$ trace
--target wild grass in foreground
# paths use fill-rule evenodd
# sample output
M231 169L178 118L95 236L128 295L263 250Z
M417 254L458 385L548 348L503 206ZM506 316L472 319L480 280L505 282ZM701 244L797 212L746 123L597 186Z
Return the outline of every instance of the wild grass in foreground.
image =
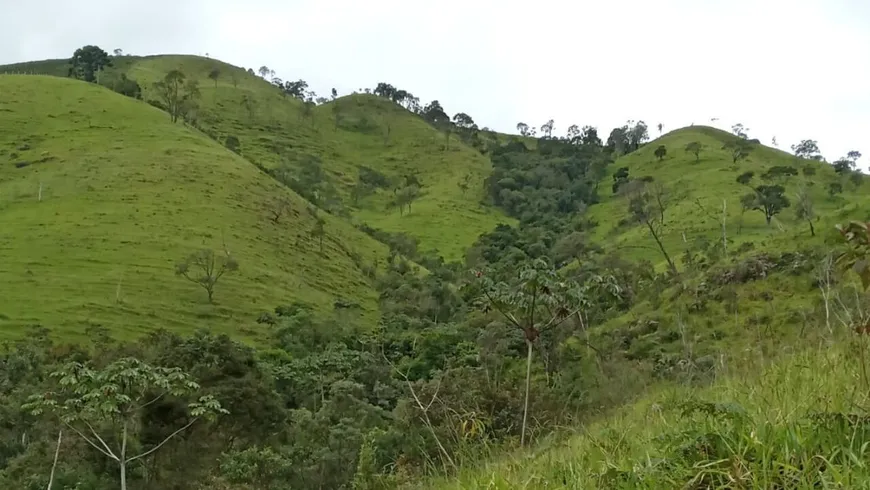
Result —
M430 488L495 489L563 489L792 488L870 488L870 395L870 387L862 372L862 352L866 352L870 338L855 336L847 342L819 346L762 369L754 365L744 364L724 380L706 389L671 388L627 408L603 422L587 427L582 433L564 443L540 448L536 454L522 453L482 467L464 469L455 479L435 481Z

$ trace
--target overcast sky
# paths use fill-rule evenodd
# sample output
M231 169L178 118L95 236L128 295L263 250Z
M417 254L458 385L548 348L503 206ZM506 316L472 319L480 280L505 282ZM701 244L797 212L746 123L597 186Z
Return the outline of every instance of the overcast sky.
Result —
M538 127L552 117L561 135L570 124L595 125L603 136L629 119L645 120L652 130L660 121L667 130L695 123L728 128L739 121L749 128L749 135L769 145L774 135L783 149L804 138L816 139L825 157L831 162L854 148L865 153L860 166L870 163L870 0L546 0L520 2L512 0L245 0L29 0L0 0L0 63L66 57L83 44L96 44L111 52L115 47L136 55L170 53L201 54L246 67L270 66L283 79L303 78L320 94L335 86L342 93L386 81L415 94L424 102L438 98L448 113L467 112L480 125L511 133L519 120Z

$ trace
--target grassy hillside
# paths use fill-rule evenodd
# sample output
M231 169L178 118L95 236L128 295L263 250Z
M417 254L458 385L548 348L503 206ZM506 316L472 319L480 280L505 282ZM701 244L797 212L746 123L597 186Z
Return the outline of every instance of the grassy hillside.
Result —
M432 482L424 488L453 489L579 489L776 488L804 489L817 488L868 488L867 449L870 439L864 415L855 413L856 407L868 405L867 390L855 389L861 376L854 353L844 342L796 354L782 363L767 366L756 362L730 366L730 373L708 389L695 390L684 387L669 387L619 411L612 416L583 428L574 437L551 441L532 453L508 455L482 467L466 469L454 478Z
M722 241L723 200L725 204L726 234L731 251L747 243L756 249L774 250L793 249L796 245L820 244L827 225L851 218L867 218L870 196L863 188L836 174L830 164L802 159L779 150L757 144L746 159L733 163L730 152L721 148L736 137L715 128L699 126L679 129L647 144L639 150L617 159L610 167L610 173L601 184L602 203L590 208L589 217L599 223L592 238L609 247L616 247L630 257L649 260L663 268L666 262L646 228L635 223L626 223L628 204L626 198L611 193L612 175L622 167L628 167L630 178L651 177L667 189L663 242L669 254L677 260L700 239L710 241ZM752 191L735 179L746 171L753 171L755 175L750 185L782 184L792 205L775 217L771 225L767 226L763 213L753 210L742 211L740 197ZM796 193L801 186L807 186L813 202L817 219L816 228L823 233L811 238L808 222L795 218ZM760 176L772 166L792 166L799 175L784 178L765 180ZM686 144L697 141L704 146L698 158L685 151ZM828 193L829 183L841 182L844 194L832 196ZM653 153L661 144L667 148L667 155L660 162Z
M499 223L513 221L492 208L481 205L482 183L490 168L488 159L453 138L447 150L445 137L416 116L396 105L374 96L362 94L346 96L316 107L310 116L303 115L303 104L294 98L282 96L271 84L240 69L214 60L187 56L161 56L138 59L126 71L143 85L146 99L153 96L149 88L169 70L178 69L200 81L202 93L200 123L222 141L230 134L240 139L242 156L267 168L275 168L284 163L298 167L299 163L312 157L318 160L338 191L343 204L358 221L389 232L405 232L420 239L420 249L442 253L447 259L457 259L476 238ZM422 196L412 204L411 212L401 215L397 209L388 209L387 204L392 195L391 189L382 189L375 195L354 202L350 195L361 167L369 167L397 180L413 174L422 185ZM221 72L216 84L206 76L214 67ZM463 192L458 185L467 176L470 190Z
M0 284L2 336L15 336L24 325L39 323L55 328L65 336L79 336L92 324L114 328L120 336L134 335L158 326L186 332L204 326L228 333L256 338L258 327L250 327L259 312L299 299L328 314L337 300L359 304L354 314L372 320L377 317L376 294L361 270L386 254L386 248L339 219L321 213L326 220L323 254L311 233L316 221L306 210L307 203L249 163L198 132L169 121L164 112L90 83L52 77L0 75L0 213L4 225L0 231ZM225 276L216 287L216 305L208 305L203 289L172 274L175 263L200 247L222 250L225 244L241 265L238 273ZM292 212L276 224L270 220L268 205L282 196L290 200Z
M356 221L384 231L407 233L420 239L420 250L438 252L448 259L459 259L480 234L492 230L497 224L515 222L497 210L481 204L483 196L482 183L490 171L489 159L463 144L455 136L447 143L445 136L408 111L377 97L363 94L349 95L316 107L309 116L304 114L303 103L291 97L285 97L273 85L241 68L215 60L194 56L168 55L141 57L126 56L113 58L115 66L101 76L111 77L122 71L141 84L145 100L157 98L152 85L172 69L179 69L188 77L200 81L201 96L198 123L220 142L230 135L239 138L242 156L270 170L285 164L298 168L301 162L317 159L338 191L343 205ZM368 167L398 181L411 174L423 185L420 198L412 204L411 212L402 214L387 205L393 194L390 189L380 189L375 195L356 200L351 197L351 187L356 183L361 167ZM66 59L0 66L0 73L21 71L66 76ZM220 73L216 82L207 77L216 68ZM470 190L462 191L459 182L467 182Z

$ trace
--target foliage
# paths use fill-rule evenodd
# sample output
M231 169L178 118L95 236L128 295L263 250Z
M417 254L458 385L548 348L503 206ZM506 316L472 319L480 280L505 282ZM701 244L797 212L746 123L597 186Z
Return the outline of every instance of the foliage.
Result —
M837 261L840 266L854 271L860 278L863 286L865 290L870 289L870 222L865 222L853 221L845 225L837 225L838 230L847 244L849 248L838 257Z
M700 158L700 153L703 151L704 147L700 142L696 141L692 141L685 146L685 151L689 153L694 155L697 163Z
M780 185L759 185L754 190L753 199L747 198L747 202L751 204L751 209L760 211L764 214L767 225L770 225L772 218L786 208L790 207L790 201L785 195L785 188Z
M70 76L89 82L97 82L99 74L107 67L112 67L112 60L107 53L97 46L93 45L88 45L76 50L69 61L70 65Z

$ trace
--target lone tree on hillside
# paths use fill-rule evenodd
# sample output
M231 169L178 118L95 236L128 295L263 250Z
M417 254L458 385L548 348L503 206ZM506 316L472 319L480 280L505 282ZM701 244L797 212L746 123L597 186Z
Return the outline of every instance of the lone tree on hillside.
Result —
M318 239L319 247L319 251L322 255L323 251L323 242L325 235L325 221L319 214L316 208L310 206L308 209L309 214L314 218L315 222L310 232L311 236L312 236Z
M71 67L69 72L72 77L89 82L98 82L99 71L100 73L104 68L112 66L112 60L106 52L97 46L92 45L88 45L76 50L70 60Z
M223 255L216 254L214 250L208 249L202 249L191 254L176 265L175 270L176 274L202 287L207 293L209 303L213 303L214 289L217 283L226 273L237 271L239 267L238 263L226 250Z
M667 154L667 150L665 146L663 145L659 145L654 152L654 154L659 161L661 161Z
M753 199L745 197L747 204L751 205L751 209L760 211L764 214L767 225L770 225L772 218L786 208L790 207L790 202L786 196L784 187L780 185L759 185L754 190Z
M275 199L268 205L269 212L271 221L276 224L279 224L281 217L288 213L290 213L292 209L291 202L289 198L283 196Z
M674 275L678 274L677 267L665 248L662 240L665 222L665 212L669 203L668 189L658 183L648 184L639 180L631 181L621 189L621 193L627 197L629 205L628 210L630 216L636 221L646 226L651 236L655 241L668 264L669 268Z
M545 138L551 138L554 128L554 121L555 120L551 119L544 123L540 128Z
M219 69L218 68L214 68L209 72L208 77L209 78L214 81L215 87L216 88L217 87L217 83L221 73Z
M259 68L258 72L262 78L263 77L264 79L273 72L266 66L264 65Z
M240 155L241 149L240 145L240 141L237 136L232 135L228 135L225 139L224 143L226 148L235 153Z
M530 136L530 127L525 123L521 122L519 123L518 123L516 127L520 134L521 135L525 137Z
M799 143L791 147L795 155L800 158L811 159L818 159L821 157L819 148L816 141L807 139L808 140L803 140Z
M694 141L687 144L685 148L686 152L694 155L696 159L696 163L699 162L699 156L703 149L703 145L700 142Z
M795 215L798 220L805 220L809 225L811 233L811 236L815 236L813 221L816 216L814 211L814 207L812 199L808 191L807 187L803 186L798 191L796 196L795 211Z
M839 174L847 173L853 171L857 166L857 160L863 155L858 151L852 150L847 153L847 156L840 159L834 162L833 164L835 171Z
M127 490L126 472L128 465L157 451L170 440L200 420L211 421L221 414L229 414L213 396L199 396L200 386L186 373L179 369L152 366L135 358L128 357L117 360L98 370L91 366L77 362L70 362L49 375L57 383L53 390L31 396L22 408L36 416L50 414L80 437L83 441L118 465L121 490ZM182 426L148 449L142 446L146 444L143 432L146 428L142 421L150 417L158 417L161 411L171 412L178 411ZM134 454L131 448L138 448Z
M184 117L193 111L196 106L196 101L200 95L199 88L196 80L187 80L185 74L178 70L172 70L166 74L163 80L154 84L154 88L170 115L172 122L176 122L180 117Z
M722 149L730 152L732 157L732 163L736 163L739 161L747 158L752 150L752 144L746 139L742 137L739 137L724 144Z

